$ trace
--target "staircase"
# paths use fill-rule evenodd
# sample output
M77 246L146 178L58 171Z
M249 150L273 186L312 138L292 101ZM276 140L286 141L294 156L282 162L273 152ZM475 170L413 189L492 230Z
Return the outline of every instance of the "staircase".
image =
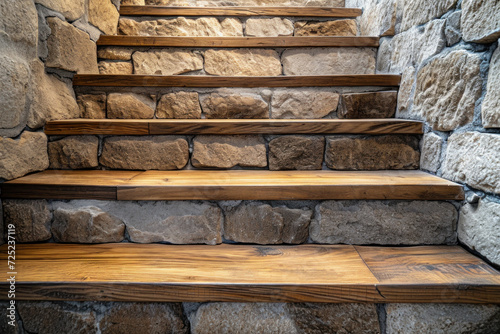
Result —
M418 147L413 144L423 132L423 123L414 121L374 117L369 113L353 116L300 119L296 118L229 117L188 119L132 118L125 119L108 118L50 121L44 129L52 144L74 136L98 136L101 164L88 168L70 168L68 164L3 183L1 189L2 201L46 199L63 206L77 200L90 200L90 205L114 206L113 215L120 217L120 206L137 200L138 209L144 201L189 201L190 208L209 204L221 216L214 239L200 237L199 242L183 243L182 238L166 237L168 245L134 239L133 232L127 227L128 242L81 244L62 237L51 242L18 245L16 257L16 300L208 302L212 301L235 302L422 303L500 303L500 273L456 244L456 240L429 241L421 235L432 233L425 230L411 242L388 235L388 241L377 241L395 229L386 226L358 227L358 238L330 244L311 237L311 227L285 217L297 213L297 208L306 207L318 223L330 200L341 201L345 207L362 203L398 208L392 215L402 215L401 230L411 229L416 222L403 220L412 201L461 201L465 197L460 185L418 170ZM210 75L206 69L191 75L135 74L81 74L74 77L75 90L81 95L127 93L155 95L155 105L160 95L182 91L210 94L220 88L242 91L248 89L263 95L284 88L322 87L340 95L367 94L397 90L400 76L375 74L362 67L358 73L335 73L327 67L322 74L257 76L239 75ZM98 44L101 50L112 47L146 52L184 50L203 52L207 50L276 50L283 60L285 50L337 48L344 58L355 57L354 48L377 48L379 37L339 36L219 37L118 36L101 36ZM345 8L286 7L272 8L233 7L205 8L185 7L121 6L122 18L153 20L157 17L297 17L303 20L357 17L361 10ZM185 160L173 168L114 168L104 163L103 156L111 139L154 140L160 136L173 136L182 143ZM263 164L245 158L245 153L225 167L213 162L213 156L225 151L219 148L238 140L240 135L259 139ZM151 155L164 155L162 149L147 151L143 145L132 150L117 148L112 161L125 166L133 154L146 162ZM244 221L253 214L237 205L263 205L272 212L261 216L258 227L245 226ZM283 210L280 237L271 242L254 235L274 228L277 210ZM288 160L289 169L281 163L280 150L301 152ZM301 141L305 135L319 138L315 151ZM285 228L295 237L298 229L307 235L300 238L284 238ZM159 214L146 205L136 215ZM4 279L0 286L2 298L6 298L9 286ZM312 165L303 162L319 152L320 161ZM0 247L2 262L7 260L8 244ZM378 231L373 239L363 238L368 229ZM184 212L187 226L189 219L199 213ZM354 108L362 111L372 100ZM345 68L339 56L338 69ZM256 204L235 201L261 201ZM233 213L233 224L226 222ZM222 155L220 161L232 160ZM182 202L171 202L173 208Z

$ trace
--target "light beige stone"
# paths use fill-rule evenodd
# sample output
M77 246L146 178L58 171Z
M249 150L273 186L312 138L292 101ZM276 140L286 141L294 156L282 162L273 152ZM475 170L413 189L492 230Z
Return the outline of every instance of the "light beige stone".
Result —
M349 20L320 21L300 21L295 23L295 36L357 36L358 30L356 20Z
M430 3L428 0L402 0L400 5L403 11L402 16L401 31L405 31L414 26L420 25L428 22L435 18L440 18L444 14L455 7L458 1L459 0L442 0Z
M426 170L436 173L439 168L441 164L441 153L443 144L443 140L437 135L431 132L425 134L422 141L421 153L420 168Z
M380 45L378 49L377 58L377 62L376 67L377 73L392 73L390 69L392 64L392 59L391 61L393 49L393 38L380 38Z
M156 105L155 99L145 95L130 93L112 93L108 95L107 104L107 114L108 118L117 119L146 119L153 118L155 113Z
M106 118L106 103L107 101L106 94L85 94L81 95L78 95L77 100L78 105L80 109L81 117L91 119L102 119Z
M481 61L479 56L468 52L464 50L459 50L450 53L444 57L437 58L433 60L419 71L417 75L417 80L413 111L417 114L422 115L426 120L435 130L442 131L449 131L470 123L473 119L475 103L481 95L482 81L479 74Z
M204 55L205 59L205 70L207 74L225 76L278 76L282 74L281 62L278 54L275 50L253 49L237 49L235 50L207 50Z
M276 17L267 19L256 18L258 19L251 18L246 21L245 36L262 37L292 36L294 32L294 24L289 20Z
M396 110L397 92L395 91L385 91L383 92L355 93L343 94L339 104L338 113L339 118L358 119L383 118L389 118L394 116Z
M282 56L283 67L285 75L328 75L351 74L375 74L376 49L363 47L339 47L337 48L292 49L285 50Z
M203 69L203 60L202 56L191 51L180 51L173 49L171 50L158 50L146 52L135 52L132 56L134 67L134 74L153 75L175 75L184 73Z
M325 142L324 137L320 136L305 136L292 135L288 136L281 136L270 141L269 144L269 170L318 170L322 169L323 158L324 154Z
M145 0L121 0L121 5L146 5Z
M500 36L500 3L496 0L464 0L462 3L462 8L461 27L463 35L463 39L468 42L485 43L490 43L496 41Z
M206 118L211 119L265 119L269 118L269 106L259 95L250 94L212 93L212 94L204 96L201 100L201 104Z
M112 61L100 61L98 64L99 74L104 74L125 75L129 75L133 74L133 67L131 62L124 62L118 61L120 62Z
M3 210L5 227L12 223L15 227L15 235L16 241L21 243L28 242L38 242L45 241L51 238L52 236L50 229L52 217L47 200L12 200L3 200Z
M70 21L74 21L81 17L85 14L85 6L86 0L35 0L35 2L55 11L62 13L66 19Z
M111 47L106 47L98 49L98 58L110 60L131 60L132 56L133 50L128 48L117 47L109 46Z
M94 168L98 166L98 151L99 141L97 137L93 136L69 136L57 141L48 142L49 168L54 169L83 169Z
M360 31L362 36L391 36L395 34L396 14L397 4L397 0L367 0L364 5L364 9L363 14L360 18Z
M413 97L414 89L413 89L416 79L416 71L414 67L411 66L406 68L402 75L401 81L398 94L397 103L397 110L396 117L401 118L414 118L410 108Z
M109 0L89 0L88 9L88 16L89 22L98 28L103 32L108 35L113 35L117 34L117 29L119 17L120 16L117 9L113 3Z
M32 0L4 0L0 2L0 43L2 51L6 51L12 47L13 54L17 54L22 59L29 61L37 55L38 30L38 18L36 8Z
M196 136L193 140L194 147L191 162L194 167L201 168L231 168L236 166L247 167L267 167L267 158L265 142L261 136L248 136L244 135L234 136L203 136Z
M4 137L0 137L0 177L9 180L20 177L32 172L45 170L49 167L49 162L47 152L47 138L44 133L26 131L22 133L20 138L16 140Z
M196 92L177 92L163 95L159 101L156 113L156 118L167 119L197 119L201 118L201 110L198 93Z
M482 125L486 128L500 128L500 47L497 47L492 57L488 74L487 89L486 95L482 103Z
M282 119L317 119L322 118L337 110L337 108L339 101L339 94L326 91L320 91L316 89L296 89L292 90L280 89L275 91L272 98L271 118Z
M443 169L443 177L455 181L465 183L474 188L493 193L500 194L500 176L499 172L500 168L500 136L495 134L487 134L475 132L455 133L448 140L447 151Z

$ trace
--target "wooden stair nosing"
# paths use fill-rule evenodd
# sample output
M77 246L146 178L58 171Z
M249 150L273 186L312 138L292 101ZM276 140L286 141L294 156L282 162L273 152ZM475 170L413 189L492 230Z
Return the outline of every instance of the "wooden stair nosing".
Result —
M339 18L354 18L362 15L362 10L357 8L342 8L320 7L228 7L178 7L156 6L143 6L125 5L120 7L120 15L123 16L215 16L275 16L306 17Z

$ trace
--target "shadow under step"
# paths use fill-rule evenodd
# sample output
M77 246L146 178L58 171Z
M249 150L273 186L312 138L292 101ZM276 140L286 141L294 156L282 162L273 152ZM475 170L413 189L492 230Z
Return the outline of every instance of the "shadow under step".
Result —
M277 246L227 245L210 246L142 244L123 244L80 245L47 243L24 245L16 250L16 300L41 300L195 302L221 301L230 302L317 302L344 303L357 302L380 303L500 303L500 273L481 260L473 256L460 247L450 246L390 247L334 246L320 245ZM10 284L6 279L10 275L5 273L0 287L1 299L6 300ZM0 248L2 261L7 262L8 244Z

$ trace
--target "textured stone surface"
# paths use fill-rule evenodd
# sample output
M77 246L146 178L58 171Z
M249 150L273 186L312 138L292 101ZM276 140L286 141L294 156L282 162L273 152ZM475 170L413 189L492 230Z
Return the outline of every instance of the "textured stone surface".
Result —
M15 310L8 310L9 307L13 307L10 305L10 301L2 301L0 304L0 332L3 334L19 334L21 326L20 322ZM13 319L14 321L13 325L9 324ZM1 229L3 227L0 227L0 231Z
M445 304L387 304L386 308L387 312L387 334L406 333L410 334L425 333L434 333L438 334L455 333L469 334L490 333L496 333L500 331L500 306L496 305Z
M284 224L281 237L283 242L287 244L299 244L304 243L307 241L309 234L309 227L313 213L311 210L301 209L292 209L285 207L277 207L272 210L282 216Z
M36 8L31 0L3 0L0 4L0 45L2 45L2 51L6 51L11 47L19 56L23 57L27 60L31 60L37 54L38 30L38 18Z
M500 47L497 47L492 57L490 64L490 68L488 73L487 92L482 104L482 123L483 127L488 128L500 128Z
M257 19L251 18L246 21L245 36L262 37L292 36L294 32L294 26L291 20L276 17L274 18L265 19L259 18Z
M121 5L145 5L145 0L121 0Z
M475 188L494 193L500 194L500 176L498 172L500 169L500 152L498 149L500 146L500 136L495 134L487 134L475 132L467 132L454 134L448 139L448 144L446 156L443 169L443 176L449 179L465 183Z
M262 137L258 136L248 136L244 135L234 136L203 136L196 136L193 140L194 147L191 162L194 167L201 168L231 168L236 166L247 167L267 167L267 159L265 143Z
M5 225L14 224L16 233L15 234L16 242L38 242L50 239L52 235L50 229L50 225L52 217L46 200L3 200L3 212Z
M324 137L320 136L282 136L270 141L269 146L269 170L318 170L322 169L325 144Z
M461 23L464 40L469 42L486 43L490 43L496 41L500 36L500 3L496 0L464 0L462 3L462 12Z
M156 115L157 118L176 119L197 119L201 118L201 110L198 93L194 92L177 92L163 95L160 100L157 108Z
M146 119L153 118L154 116L156 105L155 100L148 96L139 94L129 93L112 93L108 95L107 104L107 114L108 118L119 119Z
M481 59L476 55L463 50L458 51L454 51L442 58L438 58L433 60L419 71L417 75L417 81L414 104L414 112L423 116L426 120L435 130L442 131L449 131L461 126L465 125L471 122L474 114L474 108L476 100L480 97L482 81L479 75L480 65Z
M389 91L387 92L359 93L343 94L339 105L338 114L339 118L355 119L378 118L390 118L395 114L397 101L397 91Z
M49 165L49 162L47 152L47 138L44 133L36 132L38 133L25 131L22 134L20 138L15 140L8 138L0 137L0 177L9 180L23 176L31 172L39 171L47 169Z
M441 154L443 143L442 138L432 132L428 132L430 133L425 134L422 142L421 153L420 168L426 170L436 173L440 166L441 162Z
M48 67L53 67L83 74L94 74L98 73L96 54L97 51L96 44L90 39L88 34L63 21L56 17L48 17L47 21L51 30L51 34L47 40L49 52L45 65Z
M73 21L79 18L84 15L85 11L85 6L86 0L35 0L35 2L44 6L50 9L52 9L63 14L65 18L69 20L69 21Z
M128 48L116 47L111 46L109 47L103 47L98 49L98 58L112 60L131 60L132 56L133 50Z
M103 165L111 169L144 170L166 170L181 169L187 164L189 157L189 147L187 141L183 138L168 136L143 136L139 137L125 136L119 137L111 137L105 138L101 156L99 161Z
M336 20L332 21L300 21L295 23L295 36L355 36L358 34L358 30L356 20Z
M462 36L461 29L461 15L462 11L460 10L459 10L450 15L446 20L446 24L445 33L447 42L447 46L451 46L457 43L461 40Z
M416 118L414 117L410 117L414 114L410 110L410 106L412 101L414 92L413 87L416 80L415 78L416 72L414 67L410 66L411 67L406 68L402 75L401 81L398 94L397 103L398 103L396 117L399 118Z
M89 22L95 26L108 35L115 35L117 32L117 28L118 24L119 14L117 9L110 0L89 0L88 15Z
M337 170L389 170L418 169L419 165L420 155L418 148L418 137L399 135L385 135L381 136L366 137L362 136L335 136L327 137L326 158L326 163L329 168Z
M276 91L273 95L272 101L271 118L282 119L313 119L322 118L337 110L339 99L339 94L326 91L321 91L317 89L305 89L293 90L281 89Z
M166 20L138 21L124 18L120 18L119 27L120 33L125 35L154 36L199 36L203 37L232 36L243 36L243 28L241 23L238 19L232 18L227 18L221 21L216 18L209 18L187 19L182 17Z
M444 244L456 243L456 235L455 231L458 214L454 206L448 202L415 201L326 201L317 206L315 218L312 222L310 228L310 236L313 242L332 244L362 244L395 245Z
M175 75L184 73L203 69L203 59L201 55L190 51L183 51L173 49L169 50L159 50L144 52L135 52L132 56L135 74L152 75Z
M206 118L213 119L265 119L269 118L269 105L260 96L253 94L216 93L215 93L202 97L201 104Z
M99 74L112 74L129 75L133 74L133 66L131 62L127 62L105 61L100 61L98 64Z
M93 168L98 166L98 151L99 141L97 137L93 136L69 136L57 141L48 142L49 168L54 169L84 169Z
M106 94L85 94L77 96L77 102L80 109L81 117L91 119L102 119L106 118Z
M363 14L360 18L360 30L362 36L392 36L395 32L397 2L394 0L367 0L364 4L364 10Z
M207 50L204 55L205 57L205 70L208 74L226 76L278 76L282 74L280 58L277 52L273 50L255 49L236 49L234 50Z
M438 18L457 5L458 0L442 0L430 3L428 0L402 0L401 6L403 10L401 28L402 31L407 30L413 26L419 25L430 21L435 18Z

